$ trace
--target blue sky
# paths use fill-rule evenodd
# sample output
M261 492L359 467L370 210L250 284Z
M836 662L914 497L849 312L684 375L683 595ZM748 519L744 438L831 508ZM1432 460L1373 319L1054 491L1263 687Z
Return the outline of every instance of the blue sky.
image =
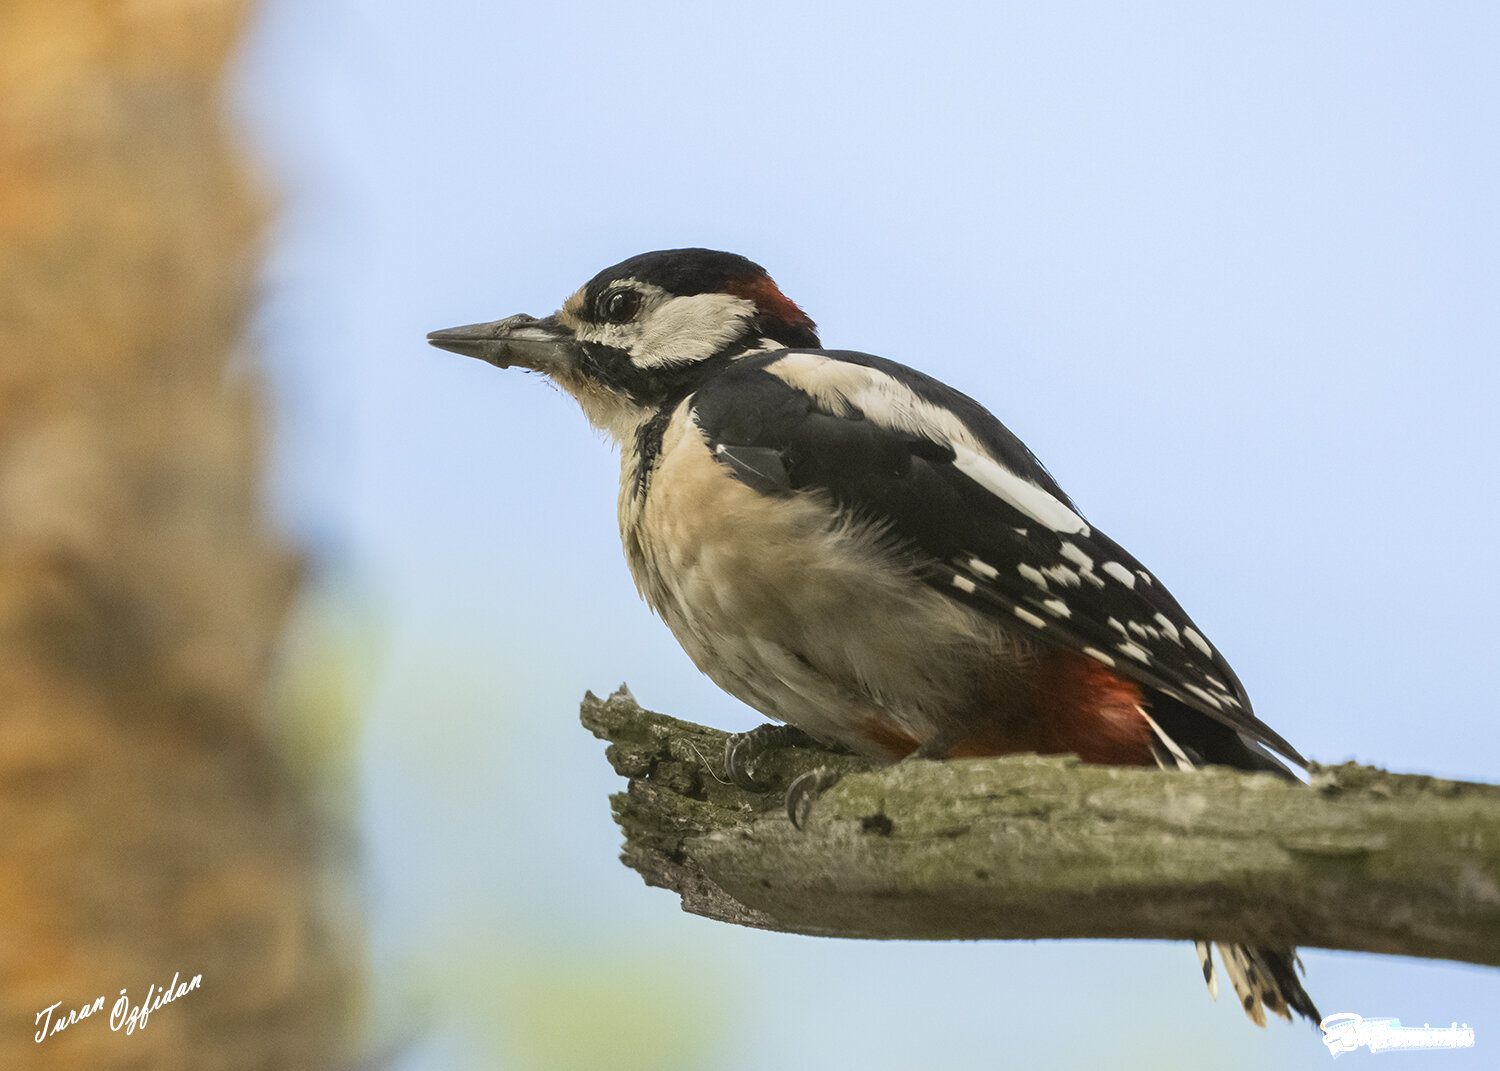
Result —
M570 402L542 382L427 348L426 331L523 311L543 315L599 269L645 249L704 244L750 255L819 322L824 341L912 363L977 397L1028 442L1091 519L1160 576L1238 670L1263 717L1311 757L1493 781L1500 766L1495 696L1500 360L1500 9L1478 3L1136 4L753 5L265 2L250 41L235 101L279 203L257 333L273 383L277 507L329 576L327 598L368 618L378 637L361 763L369 901L387 1039L427 1030L401 1067L566 1066L569 1038L534 1035L554 1004L604 1023L604 1003L565 996L589 977L663 980L653 1016L716 1024L711 1058L686 1054L684 1066L751 1068L789 1050L808 1066L1050 1066L1199 1066L1206 1045L1220 1067L1321 1066L1329 1057L1304 1028L1253 1029L1230 1003L1209 1004L1186 946L1147 944L854 944L739 932L689 917L620 866L605 797L618 786L574 715L580 694L628 683L646 706L735 730L758 720L700 676L634 595L614 530L615 458ZM1476 1026L1480 1050L1409 1058L1453 1068L1477 1066L1500 1007L1500 973L1454 965L1311 951L1307 984L1324 1009Z

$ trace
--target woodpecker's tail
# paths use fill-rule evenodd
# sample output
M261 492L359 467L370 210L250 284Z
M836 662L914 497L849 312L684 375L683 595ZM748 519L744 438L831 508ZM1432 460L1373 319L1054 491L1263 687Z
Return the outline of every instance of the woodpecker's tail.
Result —
M1266 1026L1266 1010L1290 1022L1293 1010L1317 1024L1323 1019L1296 973L1302 967L1295 949L1257 947L1197 941L1195 945L1203 975L1211 995L1216 999L1218 986L1211 948L1217 948L1220 960L1242 1007L1249 1018L1259 1026Z
M1203 976L1212 998L1217 999L1218 981L1211 948L1217 948L1225 972L1246 1015L1259 1026L1265 1027L1267 1010L1290 1022L1293 1010L1318 1025L1322 1017L1297 975L1302 966L1294 948L1274 948L1196 941L1195 946ZM1151 748L1158 765L1165 769L1192 770L1207 761L1291 775L1287 768L1259 748L1253 751L1234 733L1234 742L1247 753L1240 756L1231 744L1223 755L1203 756L1206 741L1194 741L1199 746L1184 746L1167 733L1158 722L1142 709L1141 713L1152 731Z

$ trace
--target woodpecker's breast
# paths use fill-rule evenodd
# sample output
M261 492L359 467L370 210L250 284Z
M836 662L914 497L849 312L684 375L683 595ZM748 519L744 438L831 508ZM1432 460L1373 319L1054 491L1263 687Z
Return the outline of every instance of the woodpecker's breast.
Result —
M811 490L771 496L749 487L713 456L705 435L693 420L689 398L665 421L658 447L639 437L623 459L620 516L625 553L639 592L668 625L697 666L727 691L769 716L795 724L814 735L883 758L897 757L935 738L949 738L982 707L992 719L998 694L1021 688L1038 653L1033 643L932 589L914 575L915 564L879 527L838 511L826 493Z

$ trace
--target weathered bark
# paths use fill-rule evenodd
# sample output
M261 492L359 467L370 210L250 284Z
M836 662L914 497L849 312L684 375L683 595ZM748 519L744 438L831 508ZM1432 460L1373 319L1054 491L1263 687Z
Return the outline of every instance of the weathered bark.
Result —
M9 0L0 10L0 824L0 1066L21 1068L305 1068L339 1063L349 1028L358 947L331 904L332 874L316 818L289 777L263 711L274 646L295 582L295 561L262 516L260 380L240 341L255 286L262 209L220 120L219 86L245 11L236 0ZM110 1029L109 1014L122 989L136 1005L174 977L202 983L130 1033ZM37 1043L38 1014L60 1001L52 1021L103 997L103 1011Z
M1394 774L1353 764L1313 769L1312 788L1222 768L1186 773L1082 765L1070 756L904 763L875 770L861 759L810 749L773 750L757 766L774 790L759 796L722 782L723 733L642 710L623 691L607 700L585 697L582 722L609 745L608 760L630 784L611 800L626 839L623 860L652 884L679 892L685 909L714 919L787 932L859 938L1199 938L1357 950L1500 965L1500 787ZM805 830L794 829L783 811L783 791L792 776L821 765L844 771L843 779L817 799Z

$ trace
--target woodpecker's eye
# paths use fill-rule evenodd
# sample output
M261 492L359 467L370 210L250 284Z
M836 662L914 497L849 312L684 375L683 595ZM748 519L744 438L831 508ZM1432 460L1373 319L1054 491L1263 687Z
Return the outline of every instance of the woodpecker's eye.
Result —
M641 296L638 291L626 289L612 291L604 296L600 304L601 312L604 318L612 323L621 324L628 322L634 318L639 310L641 302Z

